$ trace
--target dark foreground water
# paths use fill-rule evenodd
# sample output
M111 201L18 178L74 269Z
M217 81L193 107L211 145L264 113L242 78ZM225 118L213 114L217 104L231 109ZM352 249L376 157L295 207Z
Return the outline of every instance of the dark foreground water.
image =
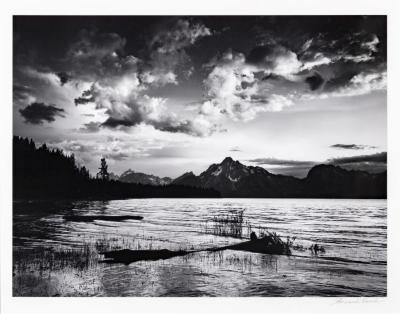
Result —
M386 200L248 199L131 199L118 201L44 202L14 202L14 241L13 296L386 296ZM215 234L214 217L243 210L243 236L247 236L250 230L258 232L264 228L284 236L296 236L295 244L308 248L313 242L325 247L326 253L316 255L307 249L293 250L293 256L279 256L235 251L201 252L159 261L141 261L129 265L101 263L102 257L99 252L111 249L127 248L136 249L199 249L235 243L244 240ZM72 215L140 215L145 218L141 221L131 220L116 222L97 220L90 222L66 221L63 216Z

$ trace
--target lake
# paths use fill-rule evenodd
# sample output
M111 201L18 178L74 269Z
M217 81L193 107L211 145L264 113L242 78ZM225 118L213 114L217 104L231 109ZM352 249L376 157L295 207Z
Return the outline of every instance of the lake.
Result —
M130 199L109 201L43 202L14 202L13 239L13 296L19 296L386 296L387 200L309 199ZM102 263L100 252L112 249L145 249L196 250L226 245L243 241L238 236L247 237L252 230L259 234L264 230L277 233L284 238L296 236L291 256L263 254L228 250L216 252L199 252L164 260L135 262L128 265ZM215 218L243 212L243 224L241 233L236 237L216 232ZM64 215L142 215L144 220L106 221L102 220L86 221L66 221ZM325 253L316 254L307 248L316 243L324 247Z

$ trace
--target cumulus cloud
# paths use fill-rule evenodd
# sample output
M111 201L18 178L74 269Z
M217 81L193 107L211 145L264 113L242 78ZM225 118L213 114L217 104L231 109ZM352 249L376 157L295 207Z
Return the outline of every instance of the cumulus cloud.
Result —
M377 47L380 42L378 37L374 34L372 34L371 37L371 39L363 42L362 41L361 46L365 48L371 52L377 52L378 50L378 48Z
M23 109L19 110L20 114L25 118L25 122L33 124L41 124L45 121L49 122L53 122L57 116L61 117L65 117L64 114L65 113L64 109L59 108L54 105L46 105L43 103L34 102Z
M387 87L387 74L386 70L381 72L362 72L351 77L349 81L345 85L340 87L325 94L324 92L322 95L323 97L334 96L332 97L355 96L367 94L373 91L380 90L385 90Z
M19 69L23 74L29 78L39 80L47 84L55 86L61 85L61 80L59 76L55 73L47 71L44 71L33 68L29 66L27 66L20 69Z
M132 56L125 57L121 56L127 41L116 34L101 34L85 31L80 34L80 40L74 43L69 52L70 56L78 61L84 60L86 65L88 58L96 67L97 78L89 90L85 90L80 96L74 99L76 105L91 103L95 104L96 109L106 109L105 114L109 116L100 126L109 128L130 127L143 123L150 125L161 131L186 133L191 135L202 136L212 133L216 125L200 116L190 120L182 118L176 114L168 110L166 103L168 99L161 97L152 97L147 94L147 89L172 84L178 84L178 75L177 71L189 58L185 51L187 47L196 43L200 38L211 35L211 31L201 23L191 23L187 20L179 19L170 27L157 32L148 43L149 59L145 62ZM108 75L103 76L97 75L103 73L98 69L106 69ZM83 129L93 130L93 125L83 127Z
M368 62L374 60L378 51L378 46L380 41L377 35L373 33L369 33L364 30L356 32L350 32L347 34L335 34L335 32L327 33L319 33L316 37L307 38L299 51L300 59L303 63L303 69L308 69L341 61L359 63Z
M320 52L316 52L315 54L312 54L305 58L303 56L301 70L310 70L316 67L324 65L328 65L334 61Z
M115 139L110 139L107 143L107 145L101 142L94 140L65 140L57 142L50 142L49 145L51 147L55 147L60 148L64 151L69 154L73 154L77 157L78 161L82 162L93 161L93 157L97 157L98 160L102 157L113 160L121 160L125 159L129 157L135 157L143 155L143 150L134 148L129 148L125 145L119 141Z
M135 157L142 156L146 150L125 145L118 140L109 138L106 144L96 140L65 140L54 142L48 142L49 147L59 148L68 154L74 154L78 163L85 164L96 170L96 165L103 157L107 159L108 163L113 164L112 162L124 160L130 157Z
M291 78L291 75L298 73L302 67L302 63L298 59L297 54L285 47L279 44L272 43L253 48L247 57L247 63L256 65L260 70L262 70L267 74L274 74L286 77L287 78Z
M79 98L75 99L76 105L88 103L94 103L97 109L106 109L105 113L109 117L99 126L111 128L129 127L144 123L150 125L159 130L169 132L179 132L197 136L204 136L214 131L214 125L208 121L203 121L202 117L198 116L191 121L181 118L173 112L169 111L166 105L166 99L161 97L151 97L146 94L140 93L141 89L139 82L136 77L125 78L115 82L115 86L103 86L98 83L93 84L90 90L86 90Z
M379 46L381 42L376 34L363 31L351 32L345 35L339 36L333 32L331 33L320 33L316 36L310 38L306 38L301 48L297 50L299 60L302 64L300 75L306 76L305 82L309 85L312 94L305 94L306 98L345 96L353 96L367 94L375 90L386 89L386 71L385 58ZM309 71L314 71L311 76Z
M77 160L96 173L102 156L106 158L111 170L114 165L121 165L117 161L126 160L132 160L151 156L162 153L167 147L177 147L181 148L188 144L185 142L188 140L187 136L180 134L171 135L155 129L151 126L142 124L134 127L128 132L116 130L101 129L100 133L94 132L91 134L82 134L80 130L78 134L66 134L65 139L55 140L47 140L46 143L51 147L63 149L68 154L74 154Z
M72 94L76 105L95 104L94 108L102 110L107 117L100 125L90 124L82 126L82 132L94 132L99 128L125 128L141 124L147 124L165 132L179 132L199 136L205 136L222 129L221 125L227 118L236 121L250 121L267 112L277 112L294 105L297 99L357 96L385 89L387 80L384 48L385 40L382 31L375 33L351 24L348 32L336 31L338 22L329 22L318 31L305 25L299 30L293 30L292 23L271 23L269 28L258 27L262 35L254 37L253 30L249 32L250 45L221 50L219 46L215 48L215 57L200 70L196 58L191 59L192 48L213 35L222 36L217 27L213 30L198 18L171 18L162 22L154 32L148 32L144 37L138 36L134 40L144 40L140 50L134 44L127 44L130 39L110 30L104 31L94 28L83 29L69 42L64 56L45 66L17 66L24 76L40 81L64 97ZM183 79L187 79L196 72L196 79L203 79L204 98L197 101L197 116L186 112L171 112L168 99L159 94L161 87L170 84L173 90ZM17 103L31 103L36 101L31 92L19 92ZM49 97L39 97L40 101L49 102L50 94L46 91L39 91ZM223 47L232 46L222 35ZM56 98L50 102L65 104ZM75 87L74 91L66 91Z
M108 79L134 73L140 80L142 85L151 86L161 86L178 83L178 76L182 74L187 76L193 70L189 64L190 58L184 49L194 44L203 37L211 35L211 31L201 23L192 23L188 20L180 19L170 25L166 25L147 40L146 50L142 59L125 52L127 39L116 33L108 32L100 32L96 29L85 29L80 32L75 41L71 44L67 54L68 65L73 68L76 76L86 80L99 80L103 83Z
M351 37L351 41L342 51L342 56L343 60L358 63L371 61L375 59L375 54L378 50L379 38L374 34L357 33L359 34L355 34Z
M379 38L374 34L360 32L335 39L323 34L314 37L308 38L298 47L293 46L289 48L279 41L279 36L266 38L246 55L240 52L228 51L221 56L210 61L207 66L211 70L204 81L207 97L200 109L200 113L215 119L226 116L234 120L248 121L257 117L259 113L271 111L280 111L294 104L294 99L299 99L353 96L367 94L373 91L386 89L386 71L384 65L379 69L368 62L375 60L375 56L378 52Z
M177 78L180 74L187 78L193 72L193 68L190 63L190 58L185 49L194 44L202 38L211 35L212 31L203 24L199 23L192 23L188 20L180 19L169 25L163 25L162 29L156 32L148 44L148 48L150 52L150 61L151 66L143 71L141 78L144 82L163 86L167 84L177 84Z
M155 67L150 70L147 70L140 74L140 78L143 83L146 84L156 86L163 86L168 84L172 84L177 85L178 83L177 76L174 72L169 69L159 67Z
M253 62L248 63L244 54L228 51L219 59L213 60L209 65L212 69L205 80L204 84L207 92L208 100L204 101L200 108L200 113L212 118L217 119L224 115L234 120L248 121L254 119L260 112L279 111L285 107L293 105L292 100L285 96L269 92L260 78L259 73L264 71L264 74L270 73L270 70L264 70L256 63L262 63L265 61L256 62L257 57L253 56Z

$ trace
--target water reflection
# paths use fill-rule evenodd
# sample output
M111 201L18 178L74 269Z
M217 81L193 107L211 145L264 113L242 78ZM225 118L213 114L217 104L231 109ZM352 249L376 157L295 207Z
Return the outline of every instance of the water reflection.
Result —
M14 265L13 290L15 295L78 295L127 296L299 296L313 295L334 296L386 296L386 200L302 200L242 199L222 200L200 199L186 200L135 199L137 200L66 202L15 202L13 223ZM233 251L196 253L163 261L140 262L129 265L106 265L98 263L101 250L126 248L137 249L198 249L232 244L242 240L236 238L211 234L203 230L204 223L212 217L244 209L242 224L248 223L284 235L297 236L296 242L306 247L316 242L326 247L326 255L313 257L308 250L295 252L296 257L275 256ZM141 221L106 221L96 220L89 222L65 221L64 215L139 215L145 218Z

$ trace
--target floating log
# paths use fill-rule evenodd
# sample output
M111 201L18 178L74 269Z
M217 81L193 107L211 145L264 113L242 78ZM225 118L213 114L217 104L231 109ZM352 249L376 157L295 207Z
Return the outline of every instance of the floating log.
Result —
M291 255L290 249L282 242L277 243L267 236L262 238L243 242L236 244L222 247L212 248L194 251L184 251L186 250L173 251L165 249L157 250L133 250L127 249L105 252L99 253L105 256L104 263L121 263L128 264L134 262L148 260L154 260L167 259L178 256L183 256L192 253L204 251L212 251L212 252L224 250L235 250L266 254L287 255Z
M112 221L137 220L142 220L143 218L142 216L124 215L117 216L103 215L92 215L88 216L76 215L67 215L63 217L65 218L64 219L68 221L81 222L91 222L95 220Z
M277 242L273 241L270 237L266 236L259 239L252 240L239 243L227 246L207 249L209 251L234 250L244 251L256 253L268 254L287 255L291 254L289 247L282 242Z
M182 250L176 251L171 251L167 249L155 250L134 250L124 249L120 250L99 253L104 255L105 259L101 262L106 263L121 263L128 264L133 262L149 260L154 260L167 259L178 256L183 256L188 254L193 251L186 251Z

